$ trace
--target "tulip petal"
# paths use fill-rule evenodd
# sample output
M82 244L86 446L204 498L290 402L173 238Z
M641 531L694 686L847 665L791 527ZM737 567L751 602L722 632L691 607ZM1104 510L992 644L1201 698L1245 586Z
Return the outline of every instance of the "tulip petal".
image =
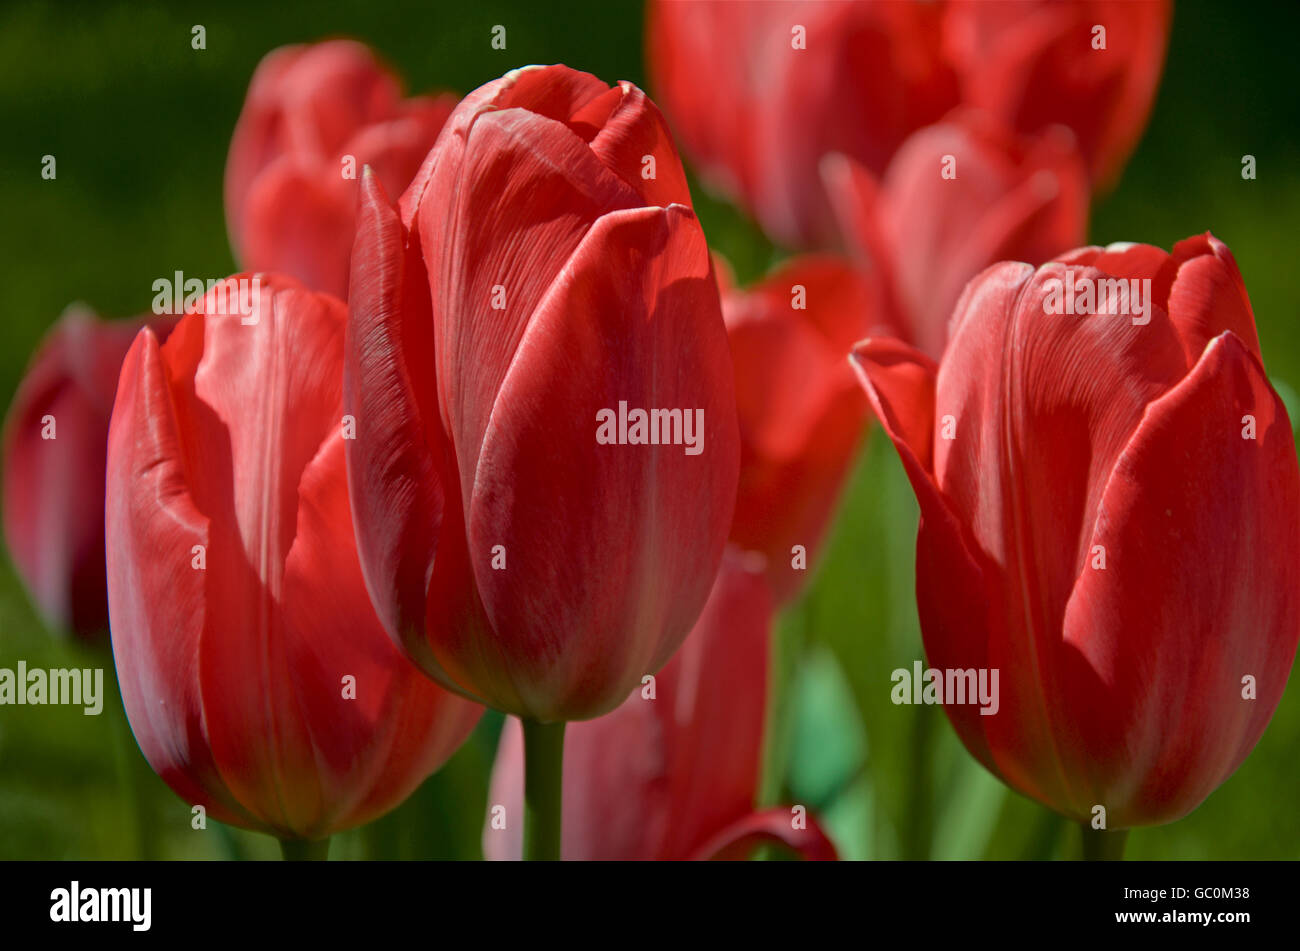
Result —
M186 464L186 480L197 507L211 520L206 576L208 591L204 631L199 644L199 680L205 701L223 710L223 717L209 724L213 754L233 794L242 802L262 804L267 825L294 834L321 813L322 795L303 712L292 693L276 688L291 681L281 603L285 563L297 525L298 487L302 473L340 417L344 306L334 299L310 293L287 279L268 278L260 291L257 323L245 324L240 317L207 314L184 320L165 349L175 382L171 391Z
M243 244L239 252L240 259L260 270L280 272L295 277L308 286L342 297L346 295L350 252L354 226L354 199L348 182L335 174L322 174L320 167L286 155L269 164L249 187L243 207Z
M1256 325L1244 282L1234 257L1226 246L1209 232L1176 243L1171 257L1178 266L1168 297L1167 309L1183 341L1189 368L1196 365L1209 342L1225 331L1230 332L1262 362Z
M137 741L153 769L188 803L204 805L213 818L250 826L261 825L232 795L212 754L203 695L191 672L200 666L199 641L206 622L206 576L193 567L196 551L205 551L209 542L209 521L196 507L186 485L186 471L156 334L146 327L124 359L109 438L105 534L113 541L108 550L108 584L113 650L123 702Z
M467 738L482 709L442 691L400 656L382 630L366 592L355 547L348 543L352 530L341 426L325 443L302 477L296 537L286 560L282 603L288 682L303 713L323 791L320 814L293 831L309 839L371 820L408 795ZM345 677L352 677L350 694L344 690Z
M748 859L760 845L776 845L788 850L807 861L835 861L838 857L835 847L814 818L806 815L802 816L803 828L796 828L791 808L778 807L751 814L725 828L699 850L695 858L727 861Z
M1037 264L1076 245L1083 237L1087 219L1088 177L1067 133L1059 129L1025 141L977 114L961 112L908 138L892 161L884 179L881 228L885 245L893 250L893 274L898 302L903 307L910 339L937 359L942 354L954 308L966 283L995 261L1014 260ZM951 159L954 178L935 174Z
M286 46L272 51L261 61L251 81L246 101L233 134L225 174L226 218L239 255L244 253L239 244L245 232L244 202L259 173L280 156L292 153L318 159L335 157L356 129L394 114L401 94L396 79L383 69L365 46L354 41L340 40L311 45Z
M106 440L121 363L143 322L139 321L100 321L93 313L77 305L68 308L40 344L6 414L4 433L4 535L12 561L47 625L61 633L67 630L88 638L104 634L108 625L104 555L103 490ZM165 336L165 326L155 330Z
M459 466L461 484L471 485L479 462L478 451L503 379L536 308L594 223L604 212L641 205L639 196L596 158L583 140L559 122L518 108L480 114L467 132L464 159L430 181L419 223L420 239L432 289L438 387L445 420ZM491 228L467 227L465 222L493 222Z
M704 236L690 210L677 205L610 213L595 224L540 303L497 394L474 470L467 474L467 543L478 588L493 630L512 632L511 644L482 674L508 670L512 685L499 684L504 708L547 720L566 709L571 719L603 713L621 701L637 676L660 668L689 630L708 595L732 516L739 452L731 363ZM596 438L602 410L617 413L621 402L630 408L682 409L683 427L672 445L599 445ZM694 433L699 453L687 452L686 415L702 417L703 430ZM508 570L492 569L492 549L500 544L509 555ZM619 584L593 590L592 579L618 577ZM718 540L701 550L700 539Z
M435 454L442 435L430 365L433 335L427 283L417 241L409 242L378 178L364 173L350 291L344 372L344 409L356 423L356 434L347 447L348 477L355 530L368 590L389 637L428 667L437 665L424 647L424 623L429 587L444 511L444 491Z
M979 670L988 666L988 627L991 568L956 517L932 476L935 384L938 367L926 354L893 339L865 340L855 348L850 358L874 411L895 446L918 499L921 515L917 544L917 600L927 657L933 667ZM990 770L1000 775L982 728L976 707L944 707L966 746Z
M867 168L838 152L823 157L820 167L822 180L833 207L840 230L875 299L873 310L877 322L890 328L890 335L913 340L913 319L904 311L898 295L897 270L889 238L886 233L886 205L879 182ZM871 336L882 335L873 328Z
M1074 127L1095 182L1106 187L1114 182L1146 125L1164 64L1172 5L1167 0L1133 3L1110 0L1089 3L1015 2L1008 0L982 0L978 3L946 4L945 44L962 72L964 100L999 117L1029 133L1058 122ZM1098 26L1105 27L1104 48L1096 47Z
M399 212L404 228L412 229L416 211L425 199L425 194L438 168L459 168L473 128L483 113L521 107L540 116L565 124L586 104L609 91L610 87L593 75L563 66L527 66L512 70L500 79L481 86L465 97L449 119L437 145L428 154L399 202Z
M684 170L664 121L657 108L640 89L630 83L621 82L610 90L611 95L617 94L616 104L590 143L592 150L605 164L641 195L642 203L665 207L674 203L692 206ZM647 157L653 161L653 165L646 164Z
M1240 764L1262 733L1282 693L1300 634L1300 531L1291 519L1276 516L1300 508L1300 476L1290 422L1250 346L1228 331L1213 339L1189 377L1150 406L1108 480L1090 542L1104 550L1105 570L1082 569L1065 614L1064 737L1079 812L1103 803L1110 827L1171 821L1192 810ZM1243 700L1243 676L1257 679L1258 698ZM1245 415L1254 417L1255 439L1243 438ZM1205 571L1211 561L1223 570Z

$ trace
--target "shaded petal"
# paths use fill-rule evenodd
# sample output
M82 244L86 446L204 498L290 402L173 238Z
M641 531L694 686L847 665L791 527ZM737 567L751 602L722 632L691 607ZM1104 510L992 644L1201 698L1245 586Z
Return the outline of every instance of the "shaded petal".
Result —
M356 245L354 249L344 367L344 409L356 422L356 438L347 441L348 478L356 537L366 584L380 618L390 636L428 669L437 667L424 646L424 618L446 500L435 455L443 451L433 375L433 332L428 286L417 241L409 241L376 176L363 174Z

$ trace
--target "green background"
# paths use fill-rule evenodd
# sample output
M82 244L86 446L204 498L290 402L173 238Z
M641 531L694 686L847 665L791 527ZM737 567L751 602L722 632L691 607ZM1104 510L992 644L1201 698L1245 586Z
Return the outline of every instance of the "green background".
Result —
M558 62L645 85L639 3L268 3L263 0L178 9L139 3L7 3L0 11L0 339L0 397L7 406L35 343L68 302L82 300L109 317L147 311L153 279L174 271L213 276L234 270L223 219L221 181L229 138L255 63L275 46L346 34L367 41L392 63L412 91L470 90L519 64ZM800 801L821 814L845 857L1074 857L1079 843L1066 823L995 781L965 753L939 708L890 704L889 671L922 656L912 590L916 507L895 455L876 430L869 439L809 593L780 620L764 801ZM1167 69L1150 125L1117 190L1095 202L1090 237L1097 244L1126 239L1164 245L1210 228L1234 250L1250 291L1268 369L1296 413L1288 383L1300 383L1297 275L1300 145L1293 38L1300 30L1300 5L1202 4L1177 8ZM114 693L100 717L85 717L79 707L0 707L0 858L275 857L279 851L271 839L209 822L206 832L190 829L190 810L155 777L137 750ZM1265 735L1242 768L1188 818L1167 826L1133 831L1130 858L1300 858L1300 690L1292 684ZM332 857L477 857L498 717L490 714L471 741L403 806L375 825L337 837ZM6 559L0 565L0 666L106 666L106 684L113 682L109 652L72 644L43 629ZM709 241L750 281L781 257L738 212L695 191ZM1241 180L1241 156L1256 155L1258 180ZM57 180L41 180L41 156L57 156ZM507 26L507 50L489 47L494 24ZM191 49L191 25L206 26L206 50Z

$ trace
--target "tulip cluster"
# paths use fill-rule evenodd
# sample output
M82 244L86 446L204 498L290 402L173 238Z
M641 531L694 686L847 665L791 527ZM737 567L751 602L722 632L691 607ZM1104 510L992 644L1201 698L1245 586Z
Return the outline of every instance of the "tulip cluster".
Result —
M1239 766L1270 722L1300 640L1300 473L1288 413L1266 376L1252 308L1232 253L1207 231L1166 251L1144 244L1085 246L1091 194L1116 182L1152 109L1170 24L1168 2L649 2L647 62L664 114L640 88L559 65L516 68L468 94L404 98L397 76L356 41L273 50L255 71L225 167L226 224L251 300L214 288L187 314L109 323L72 309L48 336L10 408L4 436L4 536L20 573L49 624L93 640L107 625L126 715L147 762L180 797L219 820L276 836L289 856L323 855L329 837L394 809L469 737L485 707L510 715L498 745L481 842L488 858L652 859L749 858L759 847L833 860L837 847L803 804L758 803L769 729L774 617L804 592L872 417L896 447L919 504L916 601L928 662L943 671L992 671L1001 695L983 707L944 693L946 714L970 754L1013 789L1091 828L1125 829L1186 816ZM704 184L741 205L776 244L801 250L744 287L697 218L678 142Z

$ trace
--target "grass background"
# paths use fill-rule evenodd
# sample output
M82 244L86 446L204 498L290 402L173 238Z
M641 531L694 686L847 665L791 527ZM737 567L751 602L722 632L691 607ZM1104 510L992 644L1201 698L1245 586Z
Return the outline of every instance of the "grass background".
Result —
M539 4L485 0L472 4L231 1L179 10L158 3L7 3L0 11L0 332L0 398L6 407L40 335L70 301L83 300L107 316L128 316L148 309L153 279L172 272L215 276L234 270L223 220L221 182L228 141L252 71L263 54L279 45L347 34L367 41L395 66L413 91L472 89L519 64L556 61L644 85L640 4L619 2ZM823 816L845 857L1068 857L1077 854L1077 838L1064 822L1000 785L966 754L939 709L892 706L888 672L922 656L913 595L916 506L893 451L876 431L868 441L810 591L779 623L770 748L761 798L805 803ZM1167 70L1149 129L1118 188L1093 206L1092 241L1136 240L1166 246L1210 228L1234 250L1251 294L1269 371L1297 412L1290 384L1300 384L1300 233L1300 102L1290 38L1300 32L1300 6L1184 3L1176 11ZM171 794L141 758L114 693L100 717L85 717L79 707L0 707L0 858L275 857L272 840L209 822L206 832L191 830L189 807ZM1131 834L1131 858L1300 858L1300 689L1292 684L1264 737L1241 769L1188 818ZM490 714L471 740L403 806L380 822L337 838L333 857L478 857L487 778L500 717ZM104 666L113 690L109 651L72 644L45 631L4 556L0 564L0 666ZM742 280L752 279L781 257L741 214L695 190L709 242L731 259ZM1242 181L1241 156L1256 155L1258 179ZM507 26L507 50L490 49L491 28ZM44 154L58 158L57 180L39 177ZM192 25L206 26L206 50L191 49Z

